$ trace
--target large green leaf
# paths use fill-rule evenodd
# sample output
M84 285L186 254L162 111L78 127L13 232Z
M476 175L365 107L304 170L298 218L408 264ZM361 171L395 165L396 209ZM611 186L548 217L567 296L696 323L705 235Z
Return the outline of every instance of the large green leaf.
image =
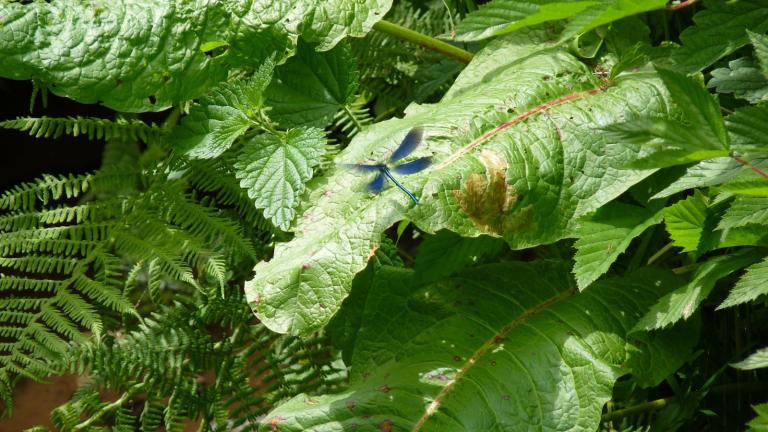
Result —
M745 273L739 280L733 288L726 299L717 308L721 309L745 303L756 299L764 295L768 294L768 284L765 283L768 278L768 258L761 261L748 267Z
M675 246L682 248L684 252L696 252L699 248L708 214L708 206L709 200L697 190L695 194L664 209L664 216L666 227Z
M325 138L322 130L315 128L290 129L278 136L267 133L256 136L245 144L235 165L236 175L240 180L241 187L247 190L257 208L264 209L264 216L271 219L274 224L281 229L287 230L295 215L295 209L298 205L298 198L304 190L304 185L312 176L314 167L318 165L325 150Z
M577 251L574 257L575 263L573 270L579 289L584 289L601 275L608 271L611 265L627 248L632 240L652 225L658 224L662 219L662 212L617 202L613 202L601 208L594 214L582 219L580 225L575 234L578 239L575 244Z
M763 348L758 350L745 359L739 362L735 363L731 365L735 368L743 370L749 370L768 367L768 348Z
M584 33L597 27L633 15L662 8L666 5L666 0L642 0L638 1L618 0L568 0L564 1L538 0L519 1L515 0L494 0L485 4L462 20L457 29L457 39L467 41L476 40L508 33L519 29L554 20L570 19L562 38L568 38L574 35Z
M614 381L623 374L638 373L640 381L653 382L644 372L655 369L655 382L681 365L696 340L694 331L684 327L657 334L626 334L638 318L675 282L672 275L659 271L637 272L630 277L604 280L578 295L563 263L533 262L482 266L438 283L418 285L412 271L386 268L379 272L366 299L352 361L349 390L337 395L313 397L301 394L278 407L262 421L263 430L299 431L310 430L514 431L597 431L603 405L610 397Z
M768 225L768 197L762 196L737 196L727 210L718 226L719 229L725 229L743 226L749 224L755 224Z
M680 37L683 47L673 52L673 58L680 69L685 72L692 72L699 71L711 65L721 58L733 52L749 43L747 29L760 34L768 31L768 0L743 0L732 2L716 0L705 1L707 8L694 16L695 26L689 27L681 33Z
M392 0L365 0L353 2L338 0L318 2L307 0L272 1L218 0L150 0L139 2L126 0L87 2L70 0L50 2L1 2L0 8L0 75L16 79L38 79L50 84L54 93L85 103L100 102L119 111L157 111L201 95L211 86L226 78L228 69L234 66L255 66L277 51L280 61L293 52L298 34L325 50L332 48L343 36L363 36L389 9ZM211 56L207 49L214 46L227 50L224 55Z
M752 251L744 250L737 253L715 257L705 262L697 269L690 282L664 296L653 307L637 324L635 330L652 330L665 328L681 320L687 320L696 312L702 301L708 297L718 280L731 274L755 262L760 257Z
M258 317L271 329L281 332L304 333L316 330L329 320L348 293L353 276L362 269L377 247L382 231L406 216L421 229L432 233L444 228L465 236L490 234L503 237L515 249L556 241L570 234L577 218L607 203L653 171L624 169L638 154L618 144L608 146L600 131L600 127L637 112L650 114L669 112L664 87L652 73L626 74L610 85L597 80L588 68L564 50L548 45L544 32L533 32L495 41L477 55L439 104L412 106L404 118L378 123L357 136L337 160L344 163L384 160L412 127L423 126L426 144L415 150L414 157L434 155L435 165L418 174L400 178L422 201L417 207L401 192L393 187L373 196L364 189L371 175L341 168L336 173L316 184L307 202L312 204L298 221L295 239L277 247L272 261L256 265L256 278L246 283L246 294Z
M763 404L753 405L752 407L756 413L758 415L748 423L749 428L748 432L763 432L768 431L768 403L761 403Z
M297 127L304 126L325 127L330 123L336 113L346 105L354 101L357 87L356 65L348 45L342 44L327 52L319 53L309 44L299 43L297 54L276 70L275 78L267 91L268 103L270 107L269 117L284 127Z

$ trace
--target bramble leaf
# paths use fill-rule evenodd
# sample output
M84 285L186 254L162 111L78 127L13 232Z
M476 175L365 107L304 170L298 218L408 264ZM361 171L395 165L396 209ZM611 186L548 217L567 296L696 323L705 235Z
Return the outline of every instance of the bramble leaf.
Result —
M735 97L747 100L749 102L755 104L768 98L768 79L762 72L753 60L746 58L741 58L729 62L728 67L715 69L711 72L712 78L707 84L707 88L714 88L719 93L732 93Z
M594 214L582 219L575 233L577 240L575 244L577 251L574 257L575 261L573 272L580 290L585 289L601 275L608 271L611 265L627 248L632 240L652 225L660 223L662 219L662 212L617 202L612 202L602 207Z
M768 225L768 196L737 196L733 201L718 226L718 229L726 229L743 226L750 224L757 224Z
M768 279L768 257L762 261L748 267L745 273L739 280L730 292L728 296L717 308L722 309L751 301L763 295L768 294L768 284L765 283Z
M244 0L203 2L152 0L138 2L123 0L93 4L70 0L53 2L1 2L0 10L0 75L20 80L34 78L49 84L55 94L71 98L83 103L101 103L120 112L160 111L198 97L214 85L226 79L228 70L233 67L253 67L276 53L278 64L293 53L298 35L326 51L347 36L363 36L389 9L392 0L364 0L353 2L334 0L320 2L295 0L277 2ZM225 53L213 56L210 51L214 46Z
M316 330L328 322L347 295L353 279L377 248L382 232L403 218L411 220L418 228L430 233L446 228L463 236L492 235L502 237L515 249L549 243L571 235L576 219L604 205L653 172L625 168L640 151L606 144L600 127L637 112L668 112L667 97L661 82L650 73L626 74L609 86L597 79L587 66L561 48L541 42L548 40L546 29L496 40L475 57L439 103L410 107L405 117L375 124L356 136L350 145L337 157L338 164L384 161L411 128L421 126L425 132L425 142L411 157L433 156L434 164L420 173L399 178L421 201L416 207L404 193L392 187L375 196L364 190L371 176L351 170L339 169L313 188L302 216L298 221L294 240L277 246L273 260L256 265L256 278L246 283L246 295L260 320L275 331L302 334Z
M680 366L696 339L688 327L629 339L626 331L660 295L676 283L669 273L656 270L601 281L584 293L575 294L566 267L560 263L516 263L481 266L438 283L418 284L412 271L384 268L377 275L364 302L355 349L351 359L350 388L341 394L320 396L300 395L286 402L267 415L262 425L275 425L284 431L317 430L455 430L459 431L522 430L590 430L597 430L603 405L611 396L614 380L627 373L640 373L641 381L650 383ZM644 375L644 371L656 369L654 377ZM590 397L561 397L565 394Z
M682 72L689 73L699 71L711 65L721 58L733 52L749 43L747 32L765 33L768 29L768 3L762 0L752 0L733 2L725 2L713 0L705 2L707 9L697 13L694 17L695 26L688 27L681 34L682 48L675 50L671 56Z
M661 0L627 1L623 0L582 0L560 1L530 0L526 1L504 0L492 0L469 14L457 27L457 40L466 41L475 41L512 32L516 30L551 21L568 19L568 23L560 39L564 40L576 35L585 33L602 25L630 16L649 11L663 8L667 1Z
M662 297L640 321L634 327L637 331L663 329L680 321L689 319L697 310L702 301L708 297L718 280L754 263L760 257L753 252L748 250L728 255L723 255L712 258L705 262L697 269L690 282Z
M707 209L709 200L696 190L694 195L679 201L663 210L664 218L666 227L675 245L682 248L684 252L695 252L699 249L708 213Z
M758 350L745 359L737 363L731 364L732 367L742 370L751 370L760 368L764 368L768 367L768 348L764 348Z
M238 161L235 166L237 177L240 181L241 187L247 189L249 195L254 201L257 208L264 209L264 216L271 219L275 226L287 231L294 217L299 197L303 192L305 183L312 177L313 168L318 165L325 150L325 138L322 130L315 128L288 129L281 137L270 134L258 135L245 144L238 157Z

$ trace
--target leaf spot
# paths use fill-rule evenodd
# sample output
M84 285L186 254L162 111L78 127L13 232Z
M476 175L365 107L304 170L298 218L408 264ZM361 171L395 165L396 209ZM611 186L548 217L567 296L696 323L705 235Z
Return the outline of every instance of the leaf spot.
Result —
M384 420L379 426L379 429L383 432L391 432L393 429L393 423L391 420L387 419L388 420Z
M391 388L387 385L386 384L379 387L379 391L386 394L387 392L388 394L391 390Z

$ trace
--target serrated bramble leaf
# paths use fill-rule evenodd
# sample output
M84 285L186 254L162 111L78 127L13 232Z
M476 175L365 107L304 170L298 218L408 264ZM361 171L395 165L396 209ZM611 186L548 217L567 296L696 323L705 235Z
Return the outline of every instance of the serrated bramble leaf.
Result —
M314 187L296 227L294 240L277 246L273 260L255 266L256 277L246 284L247 298L261 321L275 331L299 334L314 331L326 324L348 294L352 280L376 250L382 232L405 217L428 234L445 229L470 237L487 234L504 238L511 247L517 249L553 242L570 235L578 218L606 204L654 171L626 169L640 150L608 145L600 128L640 111L651 114L670 111L666 92L661 82L649 73L628 74L607 87L581 62L564 49L541 43L549 37L545 29L515 34L491 42L467 67L439 103L411 107L404 118L378 123L359 133L335 161L340 164L384 161L413 127L423 127L425 141L410 158L432 156L435 164L420 173L398 177L421 201L416 207L398 188L386 188L379 194L371 194L364 189L372 176L352 170L338 169Z
M689 73L699 71L711 65L721 58L733 52L749 43L747 30L759 33L765 33L768 29L768 4L761 0L747 0L734 2L712 1L706 2L707 9L697 13L693 18L696 25L689 27L681 33L680 38L683 46L673 52L673 59L682 72Z
M768 403L763 403L756 405L752 405L752 407L756 413L758 415L748 423L749 428L748 432L764 432L768 430Z
M756 178L751 180L735 181L731 181L717 188L721 191L725 191L733 193L734 195L760 197L768 197L768 181L762 178Z
M202 95L211 87L226 79L228 70L234 67L250 68L277 52L279 63L293 53L298 35L319 45L321 49L329 49L346 36L364 36L391 6L391 0L363 0L350 3L346 0L328 0L321 2L290 0L277 2L233 0L197 3L183 0L147 0L142 2L118 0L93 4L74 1L44 2L0 2L0 75L20 80L34 78L55 86L49 87L55 94L68 97L83 103L101 103L116 110L129 112L160 111ZM227 43L225 55L212 56L199 48L223 41Z
M731 139L732 147L735 151L742 153L753 152L759 152L768 153L768 142L766 142L766 136L768 136L768 106L752 106L740 108L726 118L726 126Z
M346 105L354 101L357 88L357 74L355 62L348 44L341 44L328 52L317 52L311 44L299 43L297 54L276 70L274 79L267 91L270 118L286 128L307 126L324 128L331 122L335 114Z
M731 93L738 98L744 99L753 104L758 103L768 98L768 80L752 59L745 58L741 58L729 62L728 67L715 69L711 73L712 77L706 87L713 88L719 93Z
M709 296L717 281L738 271L754 263L761 256L752 251L745 250L733 254L714 257L701 264L692 277L690 282L662 297L633 328L637 331L662 329L672 325L681 320L687 320L697 311L702 301Z
M532 26L546 22L565 19L569 20L565 30L561 36L562 40L587 32L602 25L630 16L649 11L664 8L666 0L627 1L623 0L587 0L553 1L534 0L524 1L502 0L492 0L467 15L457 28L457 41L473 41L509 33L519 29Z
M718 226L718 229L726 229L744 226L748 224L755 224L768 225L768 197L762 196L737 196L723 216Z
M341 394L318 396L300 395L279 406L262 420L262 425L275 425L284 431L325 430L383 430L444 431L597 430L604 403L610 398L615 380L625 373L637 373L643 382L652 382L656 377L646 376L645 370L659 368L658 377L677 369L695 342L686 329L628 339L626 329L676 281L671 274L657 270L601 281L586 293L576 294L563 263L521 262L483 266L436 283L420 284L410 270L384 268L377 274L363 303L356 345L351 358L350 388ZM565 394L591 395L587 397L561 397ZM676 361L666 362L671 355Z
M678 179L661 191L650 198L652 199L665 198L682 191L690 189L707 187L721 184L739 175L742 171L742 166L730 157L720 157L711 159L703 160L688 168L683 176Z
M747 31L749 38L754 47L755 58L756 58L760 66L762 73L768 78L768 35L756 33L748 30Z
M305 184L312 176L314 167L318 165L324 152L326 140L322 130L315 128L300 128L287 131L278 136L267 133L255 137L246 143L240 153L235 167L237 179L253 200L257 208L264 209L264 216L270 219L280 229L287 230L294 218L299 199L305 188Z
M657 71L678 107L690 123L692 128L705 130L720 143L721 148L728 148L729 141L719 104L713 96L695 79L675 71L659 68Z
M663 210L664 218L667 230L672 238L674 245L683 248L683 252L696 252L699 248L708 212L708 200L697 189L693 195L673 204Z
M768 367L768 347L758 350L745 359L739 362L731 364L732 367L742 370L751 370L760 368L764 368Z
M205 97L201 98L200 103L192 107L189 115L185 116L169 138L172 147L181 154L194 159L205 159L217 157L232 146L234 141L241 136L252 126L256 124L252 118L255 112L262 108L264 90L271 80L274 63L268 58L253 76L245 80L221 83L210 91Z
M662 212L617 202L612 202L600 208L597 212L582 219L575 233L577 240L575 244L577 251L574 257L575 261L573 272L580 290L584 289L606 272L614 261L626 250L632 240L643 232L647 228L662 221Z
M739 280L730 292L727 298L717 308L721 309L749 302L758 298L768 293L768 284L765 282L768 281L768 258L760 262L752 265L748 267L745 273Z

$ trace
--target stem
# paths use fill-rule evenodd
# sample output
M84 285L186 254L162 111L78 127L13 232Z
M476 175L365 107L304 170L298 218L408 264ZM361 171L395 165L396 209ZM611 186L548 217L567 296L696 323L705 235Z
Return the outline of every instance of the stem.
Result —
M698 1L696 0L684 0L679 3L675 4L668 5L665 9L671 11L683 9L692 5L696 3Z
M375 29L393 36L419 45L423 47L437 52L466 64L472 60L473 54L462 49L437 39L409 29L385 20L380 20L372 27Z
M74 430L78 431L87 429L88 428L106 414L120 408L126 401L145 387L145 382L135 384L131 387L117 400L107 405L100 410L88 419L75 426Z
M631 415L648 411L657 410L663 408L676 398L672 397L667 397L669 398L658 399L615 411L608 412L602 415L601 420L603 422L610 421L629 416Z
M651 264L657 260L665 253L673 247L674 247L674 243L671 242L669 243L663 247L652 256L648 259L647 265Z

